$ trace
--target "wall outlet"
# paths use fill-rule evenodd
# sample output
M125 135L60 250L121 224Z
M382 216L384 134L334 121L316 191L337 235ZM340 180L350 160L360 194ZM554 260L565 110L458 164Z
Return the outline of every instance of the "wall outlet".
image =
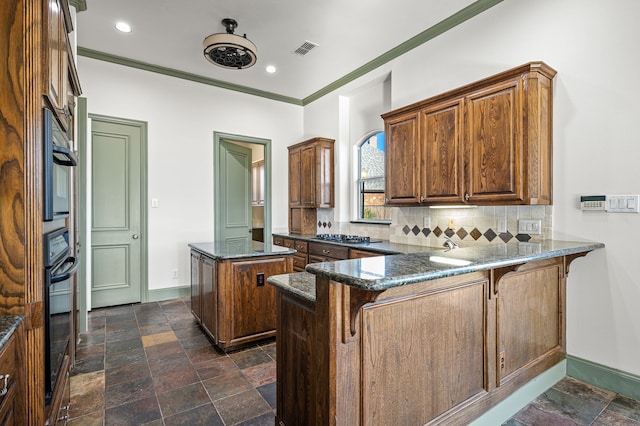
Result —
M179 270L177 269L173 269L171 272L171 278L174 279L178 279L179 277Z
M158 208L159 206L159 202L158 198L152 198L151 201L151 207L154 208Z
M522 234L537 235L541 234L541 220L518 220L518 233Z

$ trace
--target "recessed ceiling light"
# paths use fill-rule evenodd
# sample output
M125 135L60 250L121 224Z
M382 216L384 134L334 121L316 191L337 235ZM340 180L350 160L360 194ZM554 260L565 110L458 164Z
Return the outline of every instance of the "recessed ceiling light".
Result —
M270 65L266 66L266 72L271 73L275 73L276 71L276 67L273 65Z
M132 30L130 25L124 22L117 22L115 26L119 31L127 33L131 32Z

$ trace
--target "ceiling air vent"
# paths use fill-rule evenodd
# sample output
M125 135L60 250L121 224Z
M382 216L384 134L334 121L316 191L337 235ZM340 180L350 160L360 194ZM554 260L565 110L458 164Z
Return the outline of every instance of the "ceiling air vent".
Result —
M306 41L295 50L294 49L293 53L300 56L304 56L305 55L314 48L318 46L318 44L307 40L304 40Z

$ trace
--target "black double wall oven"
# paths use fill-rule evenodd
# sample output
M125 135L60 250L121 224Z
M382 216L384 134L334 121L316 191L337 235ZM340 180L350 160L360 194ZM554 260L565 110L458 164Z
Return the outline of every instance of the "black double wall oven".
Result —
M44 108L43 191L43 228L45 232L43 236L45 350L45 404L50 404L55 387L63 365L64 359L72 340L74 320L73 297L74 290L72 279L79 266L79 260L74 256L75 248L67 226L67 220L71 212L73 199L72 180L72 169L77 163L68 135L64 132L50 110Z

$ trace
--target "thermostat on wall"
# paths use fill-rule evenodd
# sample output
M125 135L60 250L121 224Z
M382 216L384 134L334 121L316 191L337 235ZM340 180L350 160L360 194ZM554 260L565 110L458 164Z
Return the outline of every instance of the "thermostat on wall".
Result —
M584 195L580 197L580 209L588 211L606 211L606 195Z

